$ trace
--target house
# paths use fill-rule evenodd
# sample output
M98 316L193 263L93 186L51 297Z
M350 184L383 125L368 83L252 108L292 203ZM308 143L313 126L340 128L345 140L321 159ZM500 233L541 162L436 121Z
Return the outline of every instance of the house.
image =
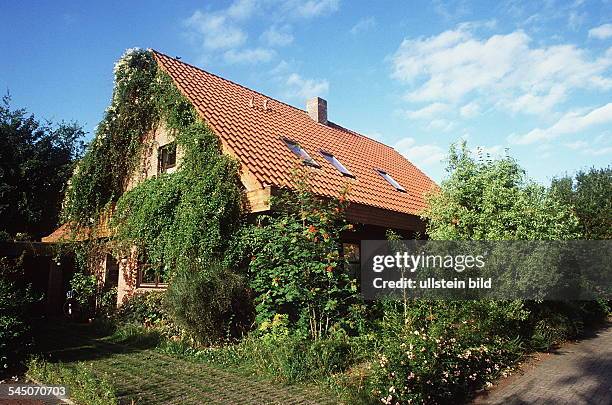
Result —
M434 182L392 147L345 128L329 120L327 101L317 97L307 101L305 110L299 109L159 52L151 50L159 67L167 73L180 91L193 105L201 117L219 138L223 152L234 157L240 163L240 174L251 214L270 211L270 198L277 189L291 186L291 170L297 164L305 165L310 172L310 183L315 194L326 197L336 196L346 183L350 184L349 205L346 218L354 224L356 231L346 235L344 242L357 258L359 240L384 238L386 229L392 228L408 238L424 231L424 224L417 215L425 206L424 194L436 187ZM154 146L143 160L143 167L127 188L132 187L144 178L175 170L182 156L162 126L154 132ZM135 286L127 286L119 276L119 301L134 288L138 290L165 287L156 280L148 280L139 275ZM116 263L109 255L102 265L106 268L122 268L126 263ZM63 232L61 228L44 241L57 241Z

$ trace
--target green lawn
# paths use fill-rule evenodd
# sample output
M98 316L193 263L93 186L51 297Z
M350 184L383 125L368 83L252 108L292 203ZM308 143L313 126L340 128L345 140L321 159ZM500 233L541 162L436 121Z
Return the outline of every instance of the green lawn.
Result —
M338 403L335 398L313 387L278 385L240 370L224 368L179 358L156 351L153 344L143 342L132 344L119 344L111 342L109 337L95 332L91 326L50 322L37 327L38 344L44 358L54 362L60 361L69 365L84 362L91 366L95 374L108 380L115 386L121 404L200 404L207 403L230 404L329 404Z

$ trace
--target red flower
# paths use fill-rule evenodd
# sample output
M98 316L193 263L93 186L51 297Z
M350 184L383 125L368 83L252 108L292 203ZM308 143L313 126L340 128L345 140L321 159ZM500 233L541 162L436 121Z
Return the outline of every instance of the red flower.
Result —
M308 232L312 233L316 233L316 231L317 231L315 226L314 225L310 225L308 229Z

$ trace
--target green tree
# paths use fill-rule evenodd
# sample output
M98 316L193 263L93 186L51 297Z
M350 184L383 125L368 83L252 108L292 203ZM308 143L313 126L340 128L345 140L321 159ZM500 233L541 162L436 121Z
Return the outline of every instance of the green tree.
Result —
M49 122L42 123L24 109L11 109L10 98L7 94L0 105L0 231L14 237L19 233L24 233L33 238L39 238L51 232L57 224L63 194L66 184L72 173L76 161L83 151L82 139L84 132L78 124L73 122L54 125Z
M449 177L442 182L440 190L428 195L428 207L421 215L427 222L427 232L430 238L436 240L559 240L576 239L579 235L578 221L567 205L552 197L544 187L528 180L524 171L513 158L508 156L498 159L491 159L481 156L473 156L464 143L458 147L454 145L450 148L448 171Z
M552 196L559 201L569 206L578 218L582 234L585 239L612 239L612 166L600 169L592 168L587 171L579 171L574 177L568 176L553 179L550 190Z
M325 337L332 328L345 326L352 304L356 303L356 282L346 270L346 264L341 254L340 233L350 228L343 218L346 197L330 200L320 199L308 190L306 177L297 175L297 192L288 191L271 202L279 209L273 215L261 215L257 224L250 229L254 250L249 267L251 286L256 293L257 322L261 325L268 323L277 315L289 316L289 321L301 331L315 339Z

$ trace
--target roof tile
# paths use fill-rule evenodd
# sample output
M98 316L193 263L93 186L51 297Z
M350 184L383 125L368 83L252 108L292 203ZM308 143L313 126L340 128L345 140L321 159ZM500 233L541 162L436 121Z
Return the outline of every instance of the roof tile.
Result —
M281 138L286 137L299 143L322 168L311 168L311 184L315 193L325 196L335 197L347 183L352 184L348 201L409 214L416 214L425 207L424 194L436 186L432 180L394 149L379 142L330 122L326 125L313 121L305 111L281 102L153 50L155 57L162 69L168 73L184 96L193 103L199 114L221 140L262 185L266 183L281 187L291 186L289 173L299 160L286 146ZM346 178L319 154L320 149L332 154L355 175L355 179ZM406 189L406 193L399 192L375 172L377 168L386 171ZM268 110L263 110L263 102L267 99ZM254 106L250 107L250 99L253 98Z

